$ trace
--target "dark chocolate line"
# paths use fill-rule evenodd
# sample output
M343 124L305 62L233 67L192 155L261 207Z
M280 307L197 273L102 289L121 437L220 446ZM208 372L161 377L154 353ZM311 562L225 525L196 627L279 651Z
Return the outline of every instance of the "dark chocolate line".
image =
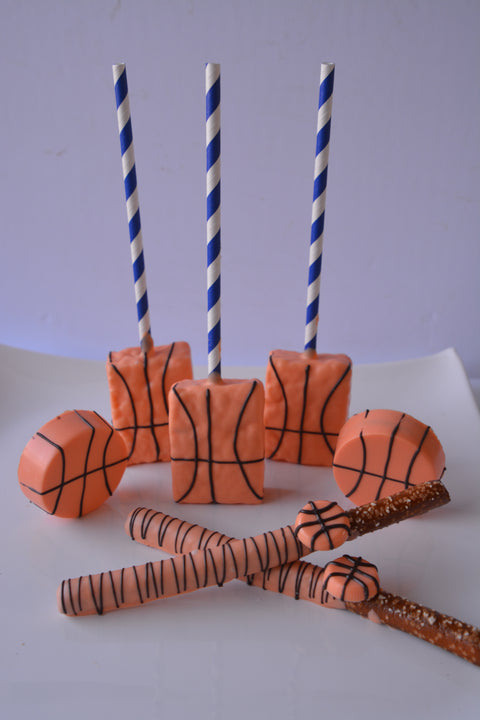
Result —
M216 504L215 492L213 478L212 451L212 422L210 402L210 391L208 387L206 390L206 402L207 424L208 458L208 474L209 484L211 496L211 502Z
M275 431L280 432L287 433L298 434L323 437L325 436L334 437L338 437L339 433L337 432L320 431L316 431L305 429L302 430L293 428L285 428L284 430L278 427L267 425L269 426L265 426L265 430ZM269 459L271 459L273 455L269 455Z
M154 407L151 389L151 385L148 372L148 353L144 352L144 374L146 385L147 391L147 395L150 411L150 429L151 433L154 443L156 451L156 460L158 461L160 454L160 448L156 434L154 428Z
M149 430L157 428L168 427L168 421L164 422L153 423L146 425L137 424L135 425L119 426L115 426L115 430L120 432L130 430Z
M278 382L283 396L284 404L284 415L283 426L279 433L281 433L277 445L273 451L269 456L269 459L272 459L279 449L283 441L284 436L287 424L288 410L288 405L287 398L284 386L281 380L278 372L273 362L271 354L269 357L269 363L273 371ZM271 429L270 427L265 429ZM278 428L273 428L276 430Z
M182 502L191 492L195 484L198 471L198 441L196 429L191 415L176 388L176 385L172 385L172 390L184 411L191 426L193 435L195 457L193 474L191 482L188 488L182 496L178 500L178 502ZM175 461L174 457L171 461Z
M166 375L168 367L170 363L170 360L174 350L175 343L173 342L170 347L163 369L162 376L162 381L161 383L164 406L167 417L169 416L169 412L166 385Z
M64 487L79 480L84 477L85 473L82 474L64 481L43 491L37 489L30 486L23 482L19 483L24 487L31 491L31 492L41 496L47 495L60 489L63 490ZM48 442L53 445L63 453L63 449L58 445L47 438L40 433L37 433L37 435ZM104 470L104 466L101 466L90 470L85 474L88 476ZM105 467L109 468L125 462L125 458L108 464ZM55 514L58 504L58 498L54 510L50 514Z
M320 428L326 444L333 458L335 448L332 446L328 440L327 434L325 431L324 424L327 407L332 398L334 394L341 384L346 378L348 374L351 370L351 362L349 362L348 366L337 382L333 387L327 397L321 411L320 420Z
M127 392L128 397L130 402L134 423L133 427L127 429L132 429L134 433L133 436L132 445L128 455L129 459L131 457L134 451L136 443L137 437L137 431L138 423L136 410L134 401L133 396L130 389L128 384L125 378L117 367L112 360L112 354L110 351L109 356L109 360L112 368L117 374L123 383ZM115 428L121 431L121 428Z
M88 462L95 433L95 429L93 425L77 411L75 410L75 414L90 428L91 432L85 456L82 490L80 499L78 517L81 517L83 514L83 505L85 497L86 488L88 471Z
M214 458L190 457L173 457L172 455L171 460L173 462L181 462L210 463L213 465L238 465L237 460L218 460ZM264 461L263 457L260 458L250 459L240 461L245 465L260 463Z
M400 419L395 427L394 427L390 436L389 443L385 465L383 474L375 498L376 501L380 498L382 490L387 479L388 473L388 468L390 461L394 443L395 442L395 438L400 427L400 425L405 416L404 412ZM407 487L408 483L404 486Z
M410 484L409 480L413 469L413 466L421 450L431 428L427 426L422 437L420 442L416 450L413 454L406 474L405 483L405 488L407 488Z
M405 490L406 489L416 483L409 483L408 487L405 487L405 483L404 479L394 478L390 476L386 476L386 481L403 485ZM359 472L358 468L342 465L338 463L334 463L333 466L343 470L346 470L355 473ZM383 479L383 476L378 473L374 473L373 471L365 470L364 475L373 477L374 478ZM424 482L432 482L436 480L440 480L443 475L446 469L444 468L439 478L427 480ZM348 497L352 491L346 496Z
M53 515L56 513L60 500L61 495L66 482L65 479L65 454L63 448L52 440L43 434L37 431L37 436L41 438L54 447L60 452L61 456L62 465L61 474L61 479L60 484L51 490L52 491L58 490L58 492L53 509L51 513ZM39 495L47 494L47 491L41 492L22 483L23 486L28 487L29 490Z
M243 477L250 491L257 499L262 500L263 498L263 493L259 493L254 489L244 468L243 465L248 463L248 461L243 462L240 457L237 446L240 427L249 402L258 385L257 381L254 380L249 390L249 391L240 411L234 433L233 448L235 456Z
M311 365L307 364L305 367L305 374L303 391L302 404L302 408L300 421L299 436L299 441L297 461L298 464L301 464L302 458L304 423L306 409L307 399L308 385L310 370Z
M362 466L359 471L359 475L355 483L350 491L346 493L346 497L350 497L358 488L361 483L366 471L367 453L367 449L365 441L363 435L363 430L361 430L359 435L362 448ZM334 468L339 466L334 463L333 464Z

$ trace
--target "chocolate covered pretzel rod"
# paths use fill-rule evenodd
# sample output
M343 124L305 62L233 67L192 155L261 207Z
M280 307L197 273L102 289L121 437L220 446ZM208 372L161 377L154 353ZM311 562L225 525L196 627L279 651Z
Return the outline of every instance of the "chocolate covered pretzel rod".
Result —
M480 667L480 629L457 619L391 593L380 588L378 593L372 597L358 601L345 600L345 609L369 619L374 622L385 624L419 638L460 657ZM345 585L341 580L336 588L330 580L349 576L357 559L344 556L326 566L324 570L324 590L338 599L341 598Z
M475 664L480 666L480 630L473 626L387 592L380 588L376 577L371 571L371 565L360 558L344 556L323 567L301 560L238 579L270 591L312 602L325 607L344 609L417 637ZM224 534L182 521L154 510L138 508L130 514L126 524L126 530L132 539L152 547L158 547L170 553L182 553L199 548L217 547L233 540ZM365 564L370 571L365 573Z
M295 527L289 526L243 540L233 540L217 547L200 550L175 558L62 581L58 589L57 599L59 611L68 615L102 614L112 610L141 605L154 600L184 593L214 585L221 585L230 580L255 573L296 560L305 555L318 550L329 550L339 546L349 538L384 527L400 519L399 514L396 510L399 494L382 500L383 514L379 517L369 509L364 518L359 507L354 513L348 513L334 503L326 502L309 503L298 515ZM434 494L434 503L441 504L448 501L448 492ZM410 501L405 517L415 514L415 503ZM419 503L420 512L425 512L423 503Z

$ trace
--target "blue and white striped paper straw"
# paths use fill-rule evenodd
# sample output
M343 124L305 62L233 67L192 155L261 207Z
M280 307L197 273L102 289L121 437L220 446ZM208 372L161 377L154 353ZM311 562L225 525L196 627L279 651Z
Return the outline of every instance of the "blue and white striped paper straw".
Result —
M323 244L324 223L327 179L332 103L335 64L331 63L321 63L317 127L313 201L312 210L311 239L310 244L305 339L305 350L315 351L317 342L318 313Z
M207 63L205 75L206 81L206 184L207 206L207 289L208 311L207 321L208 335L208 376L221 376L221 325L220 296L221 226L220 169L220 64Z
M113 73L117 112L117 116L122 158L122 165L130 239L130 245L135 287L135 294L137 309L139 336L142 350L146 352L153 347L151 333L144 258L137 185L133 139L126 69L125 64L114 64Z

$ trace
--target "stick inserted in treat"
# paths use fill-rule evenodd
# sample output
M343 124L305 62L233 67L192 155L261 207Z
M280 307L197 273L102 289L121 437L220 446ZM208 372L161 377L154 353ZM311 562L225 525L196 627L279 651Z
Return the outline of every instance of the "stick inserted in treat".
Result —
M344 609L412 635L457 655L470 662L480 666L480 629L387 592L379 587L373 597L354 602L345 598L346 582L335 587L331 583L342 574L351 582L353 569L362 559L345 556L323 567L301 560L239 579L257 587L314 603L329 608ZM139 508L130 514L126 524L126 530L132 539L152 547L156 547L173 554L214 547L230 542L231 538L221 533L179 520L151 509ZM363 590L365 579L364 574L361 578Z
M256 504L262 501L264 486L264 388L260 380L224 379L221 372L221 266L221 228L220 167L221 159L220 136L220 64L207 63L205 70L206 92L206 132L207 286L208 374L207 379L179 382L173 387L169 395L170 417L170 438L172 469L172 490L174 501L182 503Z
M297 525L301 529L308 525L307 544L302 544L303 534L291 525L256 536L193 552L171 559L63 581L58 590L58 607L61 612L70 615L102 614L112 610L137 606L158 599L189 592L214 585L221 585L233 579L259 572L264 572L270 568L297 560L313 551L333 549L349 539L349 532L354 536L369 532L399 521L399 515L393 509L399 496L392 496L392 513L386 505L381 523L368 506L368 516L358 521L360 508L351 516L334 503L324 502L311 503L298 514ZM304 514L310 512L312 505L315 509L315 526ZM411 502L406 517L410 517L416 512ZM434 502L438 503L441 496L436 494ZM422 504L419 512L425 512ZM447 502L448 494L442 501Z
M109 387L113 425L121 434L127 447L129 464L163 461L170 461L168 422L169 411L167 399L170 388L176 382L193 376L190 348L186 342L178 342L154 347L151 331L144 256L129 98L125 64L118 64L113 66L118 125L122 157L122 165L130 240L131 257L134 277L140 347L129 347L109 353L106 369Z
M345 354L317 354L317 336L327 179L334 77L335 67L333 63L321 63L320 74L314 171L314 182L310 239L304 351L274 350L270 353L266 372L265 387L265 454L268 459L317 466L331 466L338 434L347 417L351 383L351 359Z
M122 159L122 165L130 239L131 256L134 278L140 343L143 351L147 352L154 346L151 334L146 278L137 184L133 138L126 68L124 64L115 64L113 68L118 127L119 131Z

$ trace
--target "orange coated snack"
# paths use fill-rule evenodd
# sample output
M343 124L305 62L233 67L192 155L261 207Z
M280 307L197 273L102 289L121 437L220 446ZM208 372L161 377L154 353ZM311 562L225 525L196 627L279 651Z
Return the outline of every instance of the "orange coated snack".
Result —
M351 417L343 427L338 438L333 465L334 477L341 491L357 505L363 505L418 484L439 480L443 474L445 467L445 454L438 439L430 427L403 412L382 409L366 411Z
M369 600L377 596L380 590L378 571L376 566L359 557L353 557L349 555L345 555L325 565L323 587L326 592L338 600L354 603Z
M29 500L48 513L66 518L73 518L83 516L99 507L114 491L122 478L127 462L127 453L122 437L95 411L67 411L46 423L28 442L21 456L18 471L18 477L21 489Z
M298 540L312 551L323 550L330 550L341 545L350 537L350 520L348 514L334 502L324 501L310 501L299 513L295 522L295 530Z
M270 355L266 372L265 393L265 456L270 459L314 466L331 466L338 434L347 417L351 382L351 360L345 355L318 354L308 351L301 353L283 350L274 350Z
M128 450L128 464L145 463L170 460L168 395L171 386L180 380L192 378L192 365L189 345L184 342L176 342L169 345L155 347L146 354L138 347L129 348L116 352L110 352L106 367L109 387L113 426L122 434Z
M183 381L173 385L169 396L171 461L173 497L176 502L197 503L251 504L260 502L263 498L264 474L264 437L263 426L264 392L263 385L259 380L221 379L215 380L204 379L192 381Z

